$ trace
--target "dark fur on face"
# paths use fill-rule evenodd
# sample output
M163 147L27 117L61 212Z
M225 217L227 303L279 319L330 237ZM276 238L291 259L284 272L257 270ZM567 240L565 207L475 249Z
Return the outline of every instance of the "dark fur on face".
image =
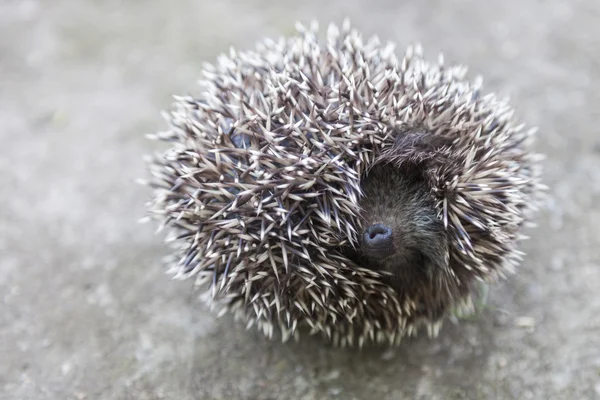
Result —
M414 302L418 314L435 318L445 312L453 297L460 290L456 284L456 278L451 275L449 261L449 239L442 221L438 215L434 198L422 172L427 164L427 159L435 149L435 145L427 134L407 134L378 162L364 175L361 184L364 194L361 200L362 210L360 232L361 241L355 256L360 265L371 269L391 273L386 282L396 290L401 300L409 299ZM419 163L399 163L391 156L412 153L420 156ZM391 238L386 236L377 243L384 243L380 246L373 246L373 238L378 231L372 227L379 228L381 232L391 233Z

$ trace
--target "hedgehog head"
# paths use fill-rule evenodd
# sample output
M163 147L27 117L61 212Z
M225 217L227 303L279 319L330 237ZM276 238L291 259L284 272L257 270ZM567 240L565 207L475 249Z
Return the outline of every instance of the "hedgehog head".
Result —
M539 182L538 156L529 150L533 131L516 122L508 105L493 95L481 95L481 81L468 82L465 67L426 63L419 46L408 48L403 59L397 59L392 45L383 46L375 37L366 42L347 22L340 30L332 24L323 43L317 37L316 25L309 30L299 26L299 35L288 39L262 41L254 51L232 52L204 68L199 96L178 97L168 117L169 129L151 137L169 142L170 148L151 161L153 198L149 205L152 214L170 229L174 258L170 263L176 278L195 278L210 304L259 326L268 336L278 327L284 338L298 335L301 327L323 334L339 345L363 344L367 341L396 343L423 324L435 336L443 317L453 310L469 307L472 282L489 280L517 266L521 256L517 247L521 228L536 205Z
M401 297L415 301L419 312L429 317L438 316L452 303L452 299L461 288L455 286L462 283L453 276L449 260L449 238L438 215L438 211L429 186L423 173L426 164L405 162L401 165L380 160L370 167L361 180L363 195L359 201L361 208L358 230L360 236L358 249L348 249L347 256L364 267L387 273L385 280ZM412 146L416 145L405 139L417 136L411 133L400 134L403 139L397 146ZM419 134L423 139L427 136ZM393 151L399 151L398 147Z

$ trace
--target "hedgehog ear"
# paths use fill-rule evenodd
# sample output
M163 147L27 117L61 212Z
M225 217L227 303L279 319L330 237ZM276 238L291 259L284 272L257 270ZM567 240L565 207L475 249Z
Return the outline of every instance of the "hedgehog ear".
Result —
M425 153L434 152L449 144L448 139L423 129L415 129L397 133L395 138L394 145L397 151L409 151Z
M380 155L378 161L390 162L398 166L403 166L410 165L421 166L425 163L429 163L433 161L440 162L440 153L445 147L450 145L450 141L446 138L423 129L416 129L406 131L398 132L394 140Z

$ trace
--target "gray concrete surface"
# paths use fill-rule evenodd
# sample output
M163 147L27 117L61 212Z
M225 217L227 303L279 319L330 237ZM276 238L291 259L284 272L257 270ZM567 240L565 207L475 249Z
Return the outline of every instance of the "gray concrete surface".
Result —
M0 399L585 399L600 398L600 136L597 128L600 115L600 4L597 0L484 2L472 0L380 1L276 1L256 0L192 1L2 0L0 8ZM224 319L217 320L196 304L187 282L170 282L159 262L164 249L150 227L138 224L148 192L132 182L144 174L143 155L152 149L142 134L164 128L159 112L170 104L170 94L194 91L199 66L231 45L246 49L262 36L290 33L296 20L340 21L347 14L365 33L396 41L400 47L419 39L432 58L442 49L449 61L469 64L473 74L484 74L487 89L509 95L524 119L540 126L539 149L547 154L546 175L553 199L525 248L529 255L520 273L492 290L489 307L481 317L456 326L446 324L439 339L414 338L396 350L368 349L361 352L330 349L317 340L285 345L269 341Z

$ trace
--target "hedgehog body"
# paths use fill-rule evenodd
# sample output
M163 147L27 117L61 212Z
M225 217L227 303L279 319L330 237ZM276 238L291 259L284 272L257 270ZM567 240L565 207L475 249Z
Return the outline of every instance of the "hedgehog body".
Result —
M286 340L305 328L324 335L338 345L362 345L367 342L397 343L423 325L435 336L442 320L451 313L470 309L473 283L494 280L517 267L523 257L518 247L524 225L530 221L541 193L539 156L530 150L535 131L516 121L509 103L481 91L481 80L467 81L465 67L426 62L419 46L409 48L401 60L396 57L393 45L382 45L375 37L366 42L347 22L340 29L330 24L325 42L319 40L316 27L299 27L299 35L288 39L262 41L254 51L232 52L204 68L199 96L178 97L168 117L169 129L151 137L169 142L171 148L151 161L153 198L149 205L151 214L169 228L174 249L171 270L176 278L194 278L211 305L232 313L271 336L278 329Z

